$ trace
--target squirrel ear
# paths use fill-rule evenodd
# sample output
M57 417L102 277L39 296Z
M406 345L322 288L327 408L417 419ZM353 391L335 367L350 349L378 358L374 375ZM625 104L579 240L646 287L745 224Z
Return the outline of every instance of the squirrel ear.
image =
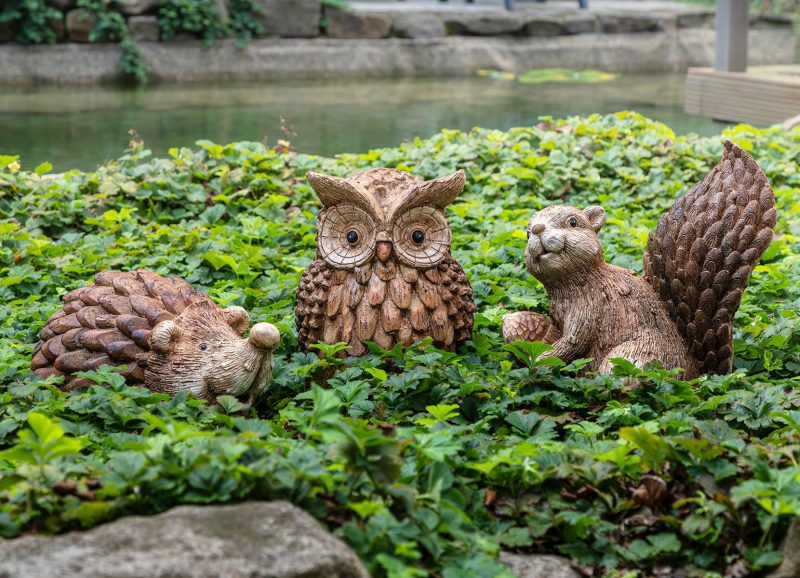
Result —
M605 222L605 212L603 208L599 206L590 206L583 210L584 214L589 221L593 229L597 232L600 230Z
M180 336L181 331L177 324L171 320L165 320L158 324L152 331L149 340L151 348L158 353L164 354L168 353L172 342L177 340Z
M249 327L250 320L247 312L244 308L237 306L232 306L222 310L222 314L229 326L231 326L238 335L243 335Z

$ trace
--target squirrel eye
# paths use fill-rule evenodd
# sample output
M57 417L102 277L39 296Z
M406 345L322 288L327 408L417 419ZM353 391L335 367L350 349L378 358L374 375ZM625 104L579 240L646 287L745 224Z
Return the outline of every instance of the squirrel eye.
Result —
M208 344L202 343L199 345L199 349L204 351L207 350L208 346L206 345Z
M351 244L355 244L358 240L359 236L358 232L354 230L351 230L347 232L346 236L347 242Z
M568 221L569 225L572 227L576 227L578 223L576 218L575 217L571 217Z
M418 244L422 243L425 239L425 235L423 231L419 230L415 230L412 234L412 241L417 244Z

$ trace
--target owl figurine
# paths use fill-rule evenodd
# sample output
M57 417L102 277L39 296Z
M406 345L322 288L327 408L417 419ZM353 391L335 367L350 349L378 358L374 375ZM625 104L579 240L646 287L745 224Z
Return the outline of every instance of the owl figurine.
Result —
M344 179L310 172L306 177L324 206L319 213L316 230L317 248L316 258L302 275L297 293L296 321L299 341L304 350L314 343L348 343L347 355L358 356L366 353L365 342L373 342L386 350L401 342L405 347L430 335L436 347L451 351L471 337L474 310L473 291L461 266L451 255L451 231L443 211L463 190L465 179L463 170L430 182L396 169L376 168Z

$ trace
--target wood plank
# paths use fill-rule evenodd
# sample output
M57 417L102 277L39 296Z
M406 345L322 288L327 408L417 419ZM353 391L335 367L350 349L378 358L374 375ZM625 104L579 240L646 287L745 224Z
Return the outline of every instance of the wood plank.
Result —
M691 68L687 76L684 104L684 110L688 113L731 122L745 122L758 125L767 125L780 123L800 112L800 77L792 73L800 74L800 66L786 66L779 69L775 67L757 67L751 72L744 73L732 72L722 72L707 68Z

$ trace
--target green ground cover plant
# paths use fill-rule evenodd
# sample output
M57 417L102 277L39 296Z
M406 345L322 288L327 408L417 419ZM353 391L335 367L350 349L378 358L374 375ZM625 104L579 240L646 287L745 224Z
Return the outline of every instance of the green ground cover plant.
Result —
M537 126L508 130L448 131L391 148L325 159L248 141L224 145L203 141L156 159L135 139L124 156L93 171L49 175L50 165L23 169L24 158L0 157L0 534L51 533L87 527L127 514L153 514L183 503L215 503L253 499L287 499L309 511L356 550L375 576L507 577L497 558L499 550L561 553L593 576L672 575L680 567L691 576L756 575L780 563L779 543L800 511L800 174L800 132L738 126L722 135L754 153L775 188L779 215L776 238L755 271L735 322L736 372L683 383L656 366L641 371L621 361L611 375L579 375L584 362L534 361L545 345L504 346L499 332L502 314L522 308L546 311L546 294L524 269L525 224L532 211L552 202L604 205L609 219L601 234L608 261L640 271L642 249L661 212L718 162L723 138L678 137L667 127L632 113L559 120L545 119ZM294 294L301 270L313 259L316 198L302 176L310 169L343 176L373 166L397 167L431 178L465 168L466 192L446 211L454 233L454 253L470 276L478 307L473 338L458 354L439 351L424 342L407 350L373 348L363 359L336 358L337 346L320 346L320 355L298 351L293 320ZM184 277L223 304L243 305L255 320L275 322L283 333L270 392L247 412L232 397L213 407L183 394L173 398L126 386L108 370L86 373L98 386L65 395L55 379L40 380L26 369L40 326L60 306L59 295L86 283L97 270L141 268Z

